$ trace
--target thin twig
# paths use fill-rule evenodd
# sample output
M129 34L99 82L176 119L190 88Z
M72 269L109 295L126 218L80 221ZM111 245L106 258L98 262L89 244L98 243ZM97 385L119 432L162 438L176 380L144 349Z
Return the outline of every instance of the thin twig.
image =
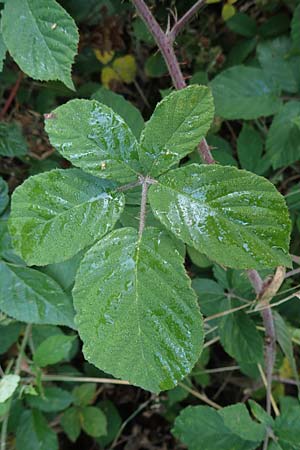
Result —
M69 376L65 375L42 375L41 380L46 381L77 382L100 383L114 384L123 385L127 385L131 384L128 381L124 380L106 378L88 377Z
M172 41L174 41L176 37L182 30L185 26L192 18L197 13L200 8L205 2L205 0L198 0L180 19L176 21L176 22L169 33L169 35Z
M11 104L15 98L19 89L24 75L23 72L20 72L18 78L9 95L7 99L3 108L0 113L0 119L3 119L11 105Z
M190 388L183 383L179 382L178 385L194 396L199 399L203 402L211 406L216 409L222 409L222 407L218 404L211 400L206 396L191 388Z
M126 419L122 424L116 435L112 444L109 450L113 449L117 444L120 436L122 433L124 429L131 420L135 417L153 401L153 396L151 396L148 400L143 403Z
M285 278L287 278L291 277L300 273L300 268L295 268L297 269L294 269L286 273Z

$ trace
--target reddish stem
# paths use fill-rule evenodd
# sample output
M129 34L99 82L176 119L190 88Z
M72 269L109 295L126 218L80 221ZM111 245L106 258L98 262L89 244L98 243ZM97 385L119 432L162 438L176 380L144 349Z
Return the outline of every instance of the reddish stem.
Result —
M144 0L132 0L133 3L142 19L153 36L160 50L168 68L169 73L172 79L173 84L176 89L181 89L187 86L174 50L173 44L175 36L197 11L203 2L201 1L196 2L194 6L180 19L176 23L170 33L164 33L164 32L158 23L150 10ZM211 154L210 149L205 139L203 139L199 145L199 153L204 163L211 164L215 162Z
M11 91L1 112L0 113L0 119L3 119L10 107L17 94L18 91L22 80L23 78L23 72L20 72L17 80Z

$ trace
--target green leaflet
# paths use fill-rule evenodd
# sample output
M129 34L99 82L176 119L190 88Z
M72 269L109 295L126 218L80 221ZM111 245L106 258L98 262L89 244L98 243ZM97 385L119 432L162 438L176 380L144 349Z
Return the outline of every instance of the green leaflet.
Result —
M96 393L97 385L94 383L84 383L74 388L72 393L73 399L74 404L78 406L87 406L92 403Z
M18 422L16 437L16 450L59 450L58 441L56 433L49 427L46 420L40 411L34 410L26 410L21 416Z
M9 200L8 193L8 186L4 179L1 176L0 179L0 216L6 208L8 204Z
M55 364L68 357L70 351L74 340L76 336L68 336L61 334L51 336L46 339L39 345L34 354L33 359L34 363L40 367L46 367L44 366Z
M288 408L288 410L282 412L282 414L278 417L276 417L275 422L274 431L282 450L298 450L299 446L300 424L300 409L299 402L296 406Z
M19 124L15 122L9 123L4 122L0 122L0 155L8 157L16 157L24 155L27 153L27 144L22 134L21 128Z
M226 21L226 26L232 31L243 36L250 38L255 36L257 32L257 27L255 19L254 19L250 16L244 13L236 13L236 14Z
M152 176L156 176L164 172L193 150L198 145L209 129L213 119L214 113L214 109L213 100L210 89L204 86L192 85L184 89L173 92L166 97L157 105L153 114L142 133L141 140L140 160L142 165L146 172Z
M7 351L18 339L18 337L22 328L22 324L14 321L7 324L3 323L4 324L0 323L0 332L1 336L0 347L0 355L1 355Z
M238 403L218 411L206 406L188 407L182 410L179 416L176 418L173 430L173 434L177 437L191 450L255 450L264 437L264 427L256 423L251 419L246 407L244 404Z
M0 403L4 402L11 397L17 388L20 381L20 375L9 374L8 375L4 375L1 379L0 384Z
M79 39L77 28L74 21L64 9L55 0L14 0L5 3L5 7L2 13L2 20L1 25L4 41L9 52L23 71L33 78L41 80L59 80L66 84L70 89L75 89L71 77L71 67L75 56L77 52L77 46Z
M206 165L198 165L193 164L171 171L160 178L158 183L150 187L149 192L150 204L155 214L166 227L179 238L217 262L233 268L253 268L274 267L278 265L290 265L290 259L288 253L290 229L290 222L286 205L284 199L270 182L263 178L249 172L243 171L230 166Z
M72 300L53 279L42 273L36 270L4 262L0 260L0 310L12 317L23 322L39 324L50 324L65 325L74 328L73 318L74 314Z
M68 437L72 442L75 442L79 436L81 431L81 427L80 414L79 409L75 407L71 407L64 412L61 418L61 424L62 428Z
M73 293L76 311L76 322L84 344L83 351L87 360L105 371L151 391L157 392L174 387L178 381L188 374L198 358L202 348L203 337L202 322L195 295L183 267L183 258L175 247L174 243L166 233L154 228L146 228L140 239L136 230L132 228L124 228L112 232L91 248L84 257L77 274Z
M280 36L273 40L265 41L258 44L257 49L257 53L259 61L265 73L265 76L271 79L275 83L279 85L282 90L291 93L296 93L299 87L298 82L298 74L299 60L297 66L293 65L293 58L288 54L291 52L292 44L291 40L286 36Z
M138 159L138 144L135 137L123 119L108 107L94 100L86 100L74 99L55 109L46 122L45 128L49 136L51 143L62 155L76 166L81 168L85 171L102 178L115 180L124 183L136 180L141 169Z
M254 323L245 312L241 311L240 311L224 316L220 323L219 328L220 339L225 351L239 362L261 364L263 363L263 340ZM225 309L229 310L235 306L228 302L228 307Z
M43 388L43 396L29 395L26 396L26 403L30 405L31 407L39 410L45 412L58 412L63 410L67 408L72 402L72 397L71 393L66 390L60 388L55 386L51 386Z
M137 139L139 139L141 132L144 127L144 121L142 116L140 112L130 101L126 100L123 96L103 87L101 87L92 95L92 99L96 100L106 105L111 108L124 119L134 134Z
M77 169L61 170L57 169L50 172L46 172L29 178L19 187L15 191L12 197L12 211L10 221L10 229L15 249L29 265L45 265L51 263L60 262L70 258L80 250L91 244L112 229L123 209L124 203L124 194L113 192L114 185L104 180L100 180Z
M107 421L105 416L101 409L96 407L91 406L88 406L81 408L80 413L82 424L82 429L90 436L95 437L99 437L107 434Z
M273 169L277 169L286 166L298 160L300 152L300 128L298 124L300 116L300 102L294 101L290 101L283 106L274 118L267 137L266 145L267 157L271 160Z
M263 116L268 116L277 112L280 107L281 103L279 96L280 92L278 87L265 75L262 69L240 65L233 67L224 71L217 75L211 83L216 109L216 114L226 119L254 119Z

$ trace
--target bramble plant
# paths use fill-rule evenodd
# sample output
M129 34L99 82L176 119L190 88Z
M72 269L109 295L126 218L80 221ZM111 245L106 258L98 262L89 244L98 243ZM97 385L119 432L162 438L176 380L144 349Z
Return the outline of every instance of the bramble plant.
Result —
M0 419L2 423L0 450L58 450L57 428L75 443L83 430L101 448L120 448L119 438L128 422L146 407L161 402L164 418L172 424L172 434L191 450L299 450L300 401L274 389L274 381L294 386L300 395L299 377L293 347L300 342L295 308L285 312L283 303L298 296L297 287L284 280L299 273L300 269L291 269L300 259L289 251L291 235L293 253L299 242L299 185L286 193L290 180L299 179L300 104L294 94L299 94L300 5L290 0L288 19L267 18L257 18L258 5L252 15L236 1L198 0L179 18L174 8L164 32L144 0L132 0L132 7L119 1L87 3L49 0L7 0L1 3L0 61L4 67L7 50L11 67L21 68L0 114L4 118L17 97L31 105L21 87L25 75L46 83L31 99L37 111L44 113L45 129L51 145L51 152L34 163L18 122L0 122L0 154L7 163L0 176L0 326L1 330L0 355L5 354L22 334L20 345L0 369ZM205 3L209 12L218 7L215 21L240 37L223 62L218 38L214 48L200 34L201 58L191 43L191 36L178 36ZM96 403L101 390L96 383L141 387L149 397L122 423L119 412L109 396ZM160 102L147 98L140 86L141 43L146 43L152 51L145 64L145 74L158 78L168 70L175 91L163 83ZM210 398L204 388L210 386L210 374L239 370L245 378L234 386L241 391L232 398L230 393L221 405L215 401L232 378L225 379ZM125 48L115 20L108 20L122 6L121 17L137 13L129 37L139 49ZM187 85L174 47L188 42L186 54L199 69ZM107 88L118 90L129 95L132 83L146 106L148 121L129 100ZM8 185L5 180L12 160L31 167L28 174ZM220 343L216 366L209 366L212 345ZM71 71L80 38L75 21L80 25L81 43L73 82ZM190 394L206 405L180 405ZM224 122L236 153L220 134ZM8 434L16 433L16 444L9 445ZM83 356L73 361L80 354L78 336L83 343ZM97 69L98 82L89 76ZM104 76L106 68L117 76ZM97 28L103 17L105 30ZM44 139L42 127L35 134ZM160 5L153 5L165 17ZM259 403L265 399L266 410Z
M44 265L61 262L90 246L79 266L73 291L77 328L84 345L84 353L87 360L106 372L154 392L172 388L189 373L199 358L203 343L203 326L195 295L185 274L182 242L209 256L212 260L228 267L252 269L291 265L288 253L290 223L284 199L270 182L252 173L227 166L190 164L177 168L181 160L204 138L212 122L214 110L211 92L207 87L194 85L168 95L157 106L152 116L145 126L139 143L123 119L106 106L94 100L72 100L53 111L47 118L46 129L52 144L63 156L80 169L55 170L31 177L13 193L10 230L16 252L30 265ZM128 204L126 193L132 189L140 196L139 229L127 226L114 228ZM148 206L158 222L156 227L147 227L146 210Z

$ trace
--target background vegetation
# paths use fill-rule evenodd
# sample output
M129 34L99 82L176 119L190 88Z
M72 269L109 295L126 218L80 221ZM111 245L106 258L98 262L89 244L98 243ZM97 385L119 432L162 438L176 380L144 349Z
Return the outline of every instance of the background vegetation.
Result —
M261 287L254 273L225 268L187 245L185 266L197 294L204 319L205 340L203 353L190 374L172 390L154 394L111 377L86 361L81 350L81 342L73 326L71 293L82 252L64 262L29 268L13 249L7 225L10 213L10 194L29 177L57 168L70 168L70 163L51 146L44 128L44 119L51 119L51 111L71 99L95 99L111 107L123 117L137 137L160 100L170 93L173 88L169 72L154 39L130 2L117 0L63 0L59 2L69 15L65 25L75 41L61 51L63 58L59 64L48 55L40 36L41 52L31 61L28 33L35 38L33 29L19 29L17 25L28 4L34 12L39 5L46 5L48 0L1 0L0 73L1 110L0 135L0 366L2 379L0 385L1 450L112 449L138 449L243 450L249 449L300 450L299 364L300 326L299 301L300 248L300 6L297 0L206 1L176 37L175 52L187 85L199 84L211 87L216 111L207 139L213 159L220 165L238 167L262 176L271 181L285 198L292 222L291 252L293 265L286 273L283 269L259 271L265 285ZM147 2L164 31L169 29L195 2L186 0ZM138 226L138 208L133 196L131 205L120 218L122 226ZM273 312L276 342L270 342L264 311ZM200 153L196 150L183 160L184 164L201 163ZM78 55L76 48L77 32L70 17L76 22L79 33ZM53 307L58 300L61 306L60 312ZM150 213L147 220L155 223ZM53 29L58 25L53 17Z

